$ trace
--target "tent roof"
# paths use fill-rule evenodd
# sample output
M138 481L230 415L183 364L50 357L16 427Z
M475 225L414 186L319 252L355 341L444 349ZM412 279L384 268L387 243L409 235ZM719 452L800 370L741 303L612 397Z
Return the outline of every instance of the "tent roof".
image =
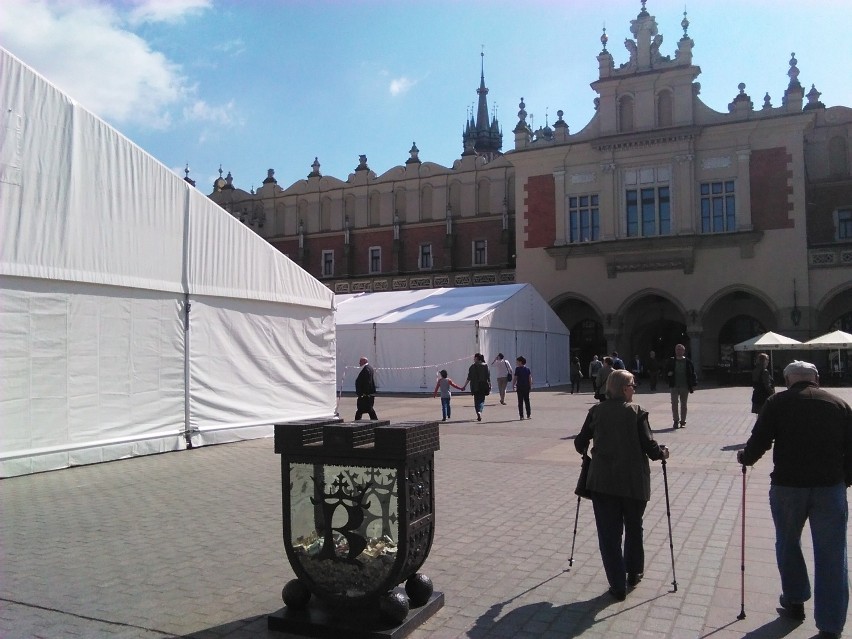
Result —
M331 310L334 295L330 290L175 173L76 102L0 46L0 229L0 275L90 283L171 292L291 303Z
M517 304L526 312L538 305L539 316L556 315L530 284L508 284L501 285L453 288L444 288L338 295L336 299L337 305L336 321L337 325L380 324L415 325L445 323L470 323L477 321L486 326L493 317L497 309L510 304ZM550 331L569 333L557 317L557 321L542 322Z
M801 345L800 341L769 331L739 343L734 346L735 351L764 350L775 350L796 349Z
M803 347L808 350L843 349L852 349L852 334L839 330L837 330L809 340L803 344Z

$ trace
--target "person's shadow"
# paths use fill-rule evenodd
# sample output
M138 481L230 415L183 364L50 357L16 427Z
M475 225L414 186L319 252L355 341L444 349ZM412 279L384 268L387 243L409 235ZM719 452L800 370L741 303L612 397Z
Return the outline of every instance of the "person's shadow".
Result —
M504 616L500 616L503 608L513 601L563 574L567 573L571 569L566 569L505 601L493 604L486 612L477 619L474 626L466 634L471 639L483 639L521 635L530 628L538 625L559 636L568 639L581 636L596 624L599 613L617 602L606 592L587 600L578 601L565 605L555 606L550 602L544 601L528 604L511 610Z

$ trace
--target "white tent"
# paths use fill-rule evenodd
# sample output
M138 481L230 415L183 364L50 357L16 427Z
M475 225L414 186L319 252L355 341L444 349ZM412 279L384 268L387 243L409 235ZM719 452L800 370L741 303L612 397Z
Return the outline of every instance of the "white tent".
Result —
M198 191L0 47L0 407L0 476L10 476L198 445L268 435L275 421L331 416L334 412L334 358L333 293Z
M463 383L475 352L481 352L489 363L501 351L514 367L516 355L524 355L532 372L535 387L569 383L569 331L531 284L489 286L338 295L336 320L337 340L337 378L340 391L353 391L359 356L367 356L377 371L377 382L380 392L433 392L438 371L444 367L459 384Z

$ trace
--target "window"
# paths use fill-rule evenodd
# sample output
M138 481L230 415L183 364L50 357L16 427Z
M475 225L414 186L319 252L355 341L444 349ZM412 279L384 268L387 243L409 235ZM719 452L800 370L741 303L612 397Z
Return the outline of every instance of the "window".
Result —
M421 244L420 249L419 268L422 270L427 270L432 268L432 248L431 244Z
M474 240L472 244L472 264L475 266L483 266L487 264L487 240Z
M673 102L672 93L666 90L659 93L657 97L657 126L664 127L672 126L673 122Z
M570 243L594 241L599 240L599 210L598 206L599 196L595 195L570 196L568 200L569 207L569 218L568 223Z
M371 247L369 250L369 273L373 274L381 272L381 247Z
M632 97L628 95L629 96L623 96L619 101L619 109L618 113L619 117L619 132L629 132L634 130L634 102Z
M701 227L702 233L710 233L731 232L736 231L735 181L720 181L700 184L701 210Z
M848 208L846 209L841 209L837 211L837 240L852 240L852 208Z
M626 193L627 237L645 237L671 234L671 228L670 189L668 185L635 189L628 189Z
M334 275L334 250L322 250L322 275L325 277L329 277Z

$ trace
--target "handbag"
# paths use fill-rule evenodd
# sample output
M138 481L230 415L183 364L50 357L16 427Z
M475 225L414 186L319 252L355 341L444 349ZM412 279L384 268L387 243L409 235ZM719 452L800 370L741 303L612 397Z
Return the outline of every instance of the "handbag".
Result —
M513 376L510 365L504 360L504 363L506 367L507 373L506 377L507 381L507 382L511 382Z
M585 453L582 458L580 473L575 491L574 491L577 496L583 498L590 499L592 495L591 491L586 487L591 463L591 458Z
M511 372L508 372L507 375L506 380L507 378L507 382L511 382L513 376Z

